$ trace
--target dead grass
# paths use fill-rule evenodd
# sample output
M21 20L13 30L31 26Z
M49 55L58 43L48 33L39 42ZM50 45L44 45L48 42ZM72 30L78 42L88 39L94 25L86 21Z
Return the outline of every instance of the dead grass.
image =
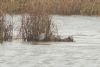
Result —
M19 14L26 13L30 13L28 12L32 13L31 12L35 14L37 11L38 10L42 11L40 10L43 9L46 13L51 14L55 14L70 15L74 15L72 14L76 15L74 14L78 15L76 14L81 15L100 15L100 0L10 0L12 1L8 0L0 0L0 9L4 11L4 12L11 13L16 13L14 14L18 13L16 14L21 13Z

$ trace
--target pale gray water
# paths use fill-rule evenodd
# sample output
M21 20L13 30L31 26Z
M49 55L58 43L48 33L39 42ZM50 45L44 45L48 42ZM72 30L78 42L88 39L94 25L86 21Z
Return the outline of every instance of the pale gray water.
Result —
M9 42L4 42L4 43L0 45L0 67L100 67L100 30L99 32L100 26L100 17L96 17L78 16L69 16L65 17L59 16L54 16L53 21L56 22L59 29L59 35L65 36L64 37L68 35L72 35L74 38L76 42L72 43L62 42L57 43L59 42L41 43L33 43L33 45L29 43L25 43L17 41Z

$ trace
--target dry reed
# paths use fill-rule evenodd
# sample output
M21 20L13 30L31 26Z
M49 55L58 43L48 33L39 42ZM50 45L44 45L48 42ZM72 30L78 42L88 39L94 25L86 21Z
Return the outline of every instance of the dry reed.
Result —
M51 30L53 27L53 23L51 23L51 20L48 15L34 15L36 16L32 15L28 15L30 16L24 16L22 22L21 29L22 39L24 39L24 41L47 41L51 39L49 38L53 35L53 31Z
M17 14L28 13L32 12L33 14L33 12L36 13L38 9L39 10L44 9L45 12L51 14L56 14L71 15L75 14L82 15L100 15L100 0L0 0L0 9L4 11L4 12L16 14L17 12ZM36 8L37 7L39 8Z

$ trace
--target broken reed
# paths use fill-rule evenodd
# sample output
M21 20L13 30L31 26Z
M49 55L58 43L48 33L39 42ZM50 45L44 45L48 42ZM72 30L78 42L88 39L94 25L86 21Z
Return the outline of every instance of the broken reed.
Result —
M21 31L22 39L25 41L50 41L51 40L51 36L53 36L53 32L54 26L52 22L51 21L51 17L50 19L49 15L27 15L29 16L24 16L22 20Z

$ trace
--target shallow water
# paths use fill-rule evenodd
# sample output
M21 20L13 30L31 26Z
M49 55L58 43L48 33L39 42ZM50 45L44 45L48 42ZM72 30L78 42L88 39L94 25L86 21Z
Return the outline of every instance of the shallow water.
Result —
M66 17L58 16L54 16L53 21L56 22L59 29L58 31L60 36L61 34L64 37L69 35L73 36L76 42L72 43L62 42L48 42L42 43L44 42L34 43L25 43L17 41L9 42L5 42L0 45L0 67L100 67L100 33L99 28L100 30L100 21L99 19L100 17L96 17L78 16L64 16Z

